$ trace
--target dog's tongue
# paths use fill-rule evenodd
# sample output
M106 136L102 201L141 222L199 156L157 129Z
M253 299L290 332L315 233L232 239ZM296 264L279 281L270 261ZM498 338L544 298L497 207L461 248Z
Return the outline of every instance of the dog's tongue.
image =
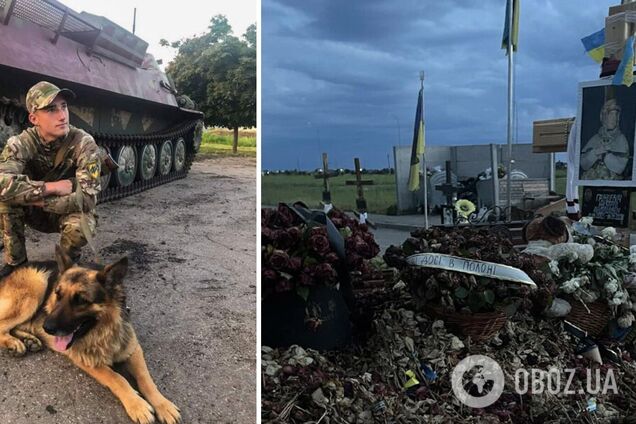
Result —
M54 349L61 352L66 350L73 337L73 336L72 332L71 334L64 336L55 336L54 341Z

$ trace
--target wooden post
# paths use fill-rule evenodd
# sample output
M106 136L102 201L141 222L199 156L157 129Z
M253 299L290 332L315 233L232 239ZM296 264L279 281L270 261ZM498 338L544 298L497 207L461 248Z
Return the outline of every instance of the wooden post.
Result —
M327 213L333 208L332 203L330 190L329 183L329 177L328 158L327 153L322 153L323 173L323 188L322 199L324 212Z
M371 227L375 229L376 228L375 224L368 220L367 216L367 205L365 197L364 199L364 194L363 185L373 185L373 180L363 180L362 178L360 162L359 158L354 158L354 163L356 176L356 180L352 181L346 181L346 185L356 185L357 190L356 205L357 211L354 211L354 214L359 218L361 223L365 223Z

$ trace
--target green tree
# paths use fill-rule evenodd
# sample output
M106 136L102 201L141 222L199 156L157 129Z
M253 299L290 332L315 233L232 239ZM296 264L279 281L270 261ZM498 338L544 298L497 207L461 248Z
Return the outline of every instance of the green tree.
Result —
M178 48L178 54L166 69L167 74L172 78L179 92L190 97L205 115L204 120L206 124L232 129L234 133L233 152L237 152L239 127L254 127L256 123L256 24L250 25L241 38L232 35L232 29L226 17L218 14L210 20L209 32L200 36L172 43L161 39L161 44Z

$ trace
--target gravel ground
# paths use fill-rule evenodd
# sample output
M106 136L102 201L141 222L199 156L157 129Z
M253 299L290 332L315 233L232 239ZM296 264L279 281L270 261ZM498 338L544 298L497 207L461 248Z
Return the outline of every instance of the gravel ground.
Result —
M99 226L95 241L104 262L109 263L127 254L131 264L126 284L131 315L151 373L160 390L182 410L183 423L254 423L256 415L255 394L256 298L255 215L256 211L255 160L251 158L214 158L195 162L188 177L118 201L98 206ZM63 356L46 351L16 359L0 353L0 422L10 424L46 424L131 423L120 403L110 392L82 372ZM27 248L30 260L51 260L59 235L46 235L28 230ZM86 247L84 257L90 256L90 250Z

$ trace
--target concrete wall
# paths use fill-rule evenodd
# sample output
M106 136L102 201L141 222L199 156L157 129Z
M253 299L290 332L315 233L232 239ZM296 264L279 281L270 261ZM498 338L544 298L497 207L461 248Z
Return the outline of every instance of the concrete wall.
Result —
M452 172L461 180L476 176L491 166L490 151L490 145L471 145L467 146L426 146L426 165L429 170L439 165L444 170L446 160L450 160ZM408 192L408 177L410 166L411 146L394 147L397 202L398 211L403 212L415 209L419 205L423 204L423 197L422 180L420 184L421 189L418 193ZM514 144L512 156L514 160L513 169L518 169L527 174L529 178L550 178L550 154L540 154L532 153L532 144ZM507 164L507 145L497 145L499 163ZM431 195L429 186L429 201Z

